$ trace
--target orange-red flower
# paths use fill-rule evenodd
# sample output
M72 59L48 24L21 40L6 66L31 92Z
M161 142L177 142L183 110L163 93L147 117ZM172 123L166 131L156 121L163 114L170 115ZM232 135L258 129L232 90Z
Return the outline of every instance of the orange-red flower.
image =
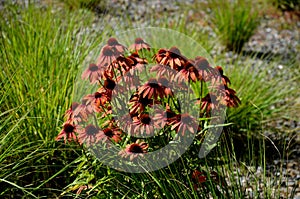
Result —
M86 102L85 106L90 106L94 111L95 112L102 112L103 110L103 108L106 104L108 102L111 100L111 91L107 90L109 89L100 88L98 91L93 94L90 94L86 96L83 98Z
M220 94L221 98L220 102L228 107L238 107L238 106L241 102L239 98L236 95L236 91L230 88L229 89L227 85L221 85L223 86L219 86L219 90L218 90Z
M202 183L207 181L207 178L204 174L204 173L197 170L195 170L192 175L192 179L194 179L198 182L196 183Z
M80 104L76 102L73 102L70 108L65 112L64 117L65 117L67 121L73 121L75 116L74 111L78 108Z
M88 68L82 73L82 79L89 79L90 83L93 84L99 81L101 77L102 73L102 72L96 64L90 64Z
M121 141L121 136L122 132L120 128L119 130L119 128L115 126L110 126L112 127L108 127L104 129L103 130L103 131L105 135L108 139L113 140L117 143L117 142Z
M112 79L108 77L106 78L105 78L103 86L106 90L110 90L111 91L115 88L116 84L116 82Z
M138 51L142 49L145 49L150 50L150 45L147 43L141 38L136 38L134 44L132 44L129 48L130 50L138 52L136 51Z
M117 86L115 92L131 92L132 90L136 90L140 84L140 80L139 75L137 75L134 73L128 72L123 76L119 76L117 80L118 84L118 88Z
M163 110L159 109L155 111L155 114L153 118L154 123L159 127L162 128L166 125L167 125L176 117L176 113L171 110L169 105L167 103L166 108L167 109Z
M200 76L200 79L203 81L207 81L214 77L215 73L215 69L211 67L209 63L206 58L199 56L197 56L193 64L198 71Z
M113 38L109 38L107 42L107 46L110 46L114 52L115 54L115 55L119 56L119 55L123 54L126 49L126 47L118 42L117 39Z
M161 76L157 79L159 80L157 80L163 91L164 96L174 96L174 94L171 87L172 87L171 84L167 78L163 76Z
M134 70L139 70L137 71L142 72L144 69L145 71L146 65L147 63L148 65L148 61L144 58L141 58L138 53L134 52L128 57L128 58L132 60L134 62L132 66L132 70L130 70L131 74Z
M192 174L192 178L194 189L197 190L201 184L205 183L207 181L207 177L204 173L197 170L195 170Z
M177 133L181 133L183 137L186 131L187 131L191 133L195 133L196 132L198 128L198 124L195 118L186 113L182 114L178 114L170 123L170 125L172 125L171 129L174 130L176 130Z
M116 121L117 124L122 130L124 132L127 134L132 135L134 131L135 125L133 123L134 119L135 121L137 117L137 113L136 115L124 114L126 115L122 115L119 119L118 117Z
M197 69L194 65L192 60L190 60L186 62L183 67L182 70L179 71L175 77L175 80L180 81L178 82L191 81L195 82L201 79L199 78L201 77L198 70Z
M119 78L119 77L124 75L126 73L134 66L135 62L130 58L123 56L125 55L121 55L107 67L106 71L107 77L111 78L111 79L115 78Z
M141 96L137 93L133 94L135 95L132 95L128 103L128 104L130 107L129 112L130 110L130 115L134 115L136 113L140 114L141 113L145 110L146 106L151 105L153 104L153 100L148 98L145 98Z
M85 143L88 146L98 143L101 140L105 140L105 138L106 138L104 133L100 128L93 125L94 124L89 124L84 128L78 129L78 133L79 143L81 144Z
M121 44L114 38L110 38L105 46L101 49L99 57L98 56L96 65L105 69L105 72L108 76L113 77L113 74L114 76L116 71L115 71L113 71L113 67L121 63L118 63L124 61L124 57L123 54L126 49L126 47ZM116 67L116 69L117 71L118 67Z
M82 103L77 106L76 109L73 109L73 122L77 123L77 124L83 121L87 120L88 116L92 114L94 112L93 107L88 104L87 103L87 99L82 99Z
M217 70L216 77L217 81L220 79L223 84L227 86L227 85L231 83L228 77L224 75L224 74L223 70L221 66L216 66L215 69Z
M72 115L67 121L71 122L75 124L78 124L82 122L87 120L89 114L91 114L91 112L88 112L88 111L83 104L79 104L77 108L75 109L73 109L73 113Z
M138 116L140 117L134 118L133 123L135 127L133 133L136 135L145 135L146 132L146 135L153 135L154 131L154 128L157 127L151 119L148 113L143 113Z
M77 141L76 130L77 129L76 126L71 123L67 122L63 124L63 128L59 134L57 136L55 140L57 141L62 139L63 138L65 143L67 142L65 141L71 142L72 140Z
M144 98L145 98L151 99L153 96L155 100L156 98L157 100L158 96L162 98L164 97L164 90L160 84L159 84L155 78L150 78L147 82L147 83L140 87L138 93L138 94Z
M186 61L187 59L181 54L180 50L176 47L173 47L168 50L164 49L160 49L156 55L153 56L158 64L166 65L170 67L175 70L179 71L182 67Z
M107 46L105 46L101 49L99 57L98 57L96 65L99 67L106 67L108 66L120 56L120 55L118 52L117 54L113 51L112 47L105 45Z
M216 95L212 93L208 93L206 96L201 99L201 111L205 112L205 115L208 117L210 115L211 111L218 108L219 107L219 103L217 99L217 96ZM197 103L200 103L200 100L198 100Z
M199 187L203 186L203 183L206 183L209 179L210 181L210 183L215 183L219 184L224 185L220 179L218 173L214 171L209 172L211 173L205 172L201 172L197 170L194 170L192 174L192 181L194 184L194 188L196 191ZM209 174L209 178L208 176Z
M148 144L139 140L135 141L137 142L127 145L126 148L124 150L120 151L119 155L120 155L125 158L129 157L131 161L136 158L138 157L142 157L146 152L147 154Z
M157 64L153 66L152 66L150 70L150 72L156 72L157 76L163 76L167 77L170 81L174 79L177 73L177 71L172 69L168 66L166 66L161 64Z

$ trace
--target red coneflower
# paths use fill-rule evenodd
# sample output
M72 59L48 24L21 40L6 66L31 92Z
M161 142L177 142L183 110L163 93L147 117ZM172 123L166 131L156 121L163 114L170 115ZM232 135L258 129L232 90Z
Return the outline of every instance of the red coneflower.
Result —
M106 89L101 88L103 89L99 90L93 94L89 94L82 99L86 100L86 104L84 105L89 106L93 108L94 112L102 112L103 110L104 105L111 99L109 95L110 92L106 91L108 90Z
M228 107L238 107L238 106L241 102L239 98L236 95L236 91L230 88L227 87L229 86L223 85L221 86L219 86L219 90L221 98L221 103L222 103Z
M75 116L74 113L74 111L78 108L80 104L76 102L73 102L70 108L65 112L64 116L66 119L67 120L73 121Z
M71 123L78 124L83 121L87 119L88 115L88 114L92 113L85 109L84 110L85 106L76 102L74 102L73 104L72 102L71 108L65 113L65 117L67 117L67 121Z
M208 93L206 96L201 99L201 111L205 112L207 117L210 115L211 110L216 109L219 107L218 100L217 102L217 97L216 95L212 93ZM198 100L197 103L198 105L200 102L200 100Z
M198 123L197 123L195 118L194 118L187 113L183 113L185 114L178 114L170 123L170 125L172 125L171 129L174 130L176 130L177 134L179 132L181 132L182 136L184 136L185 132L188 131L191 133L195 133L197 131Z
M122 76L119 76L117 80L118 84L118 88L117 86L116 89L122 92L131 92L132 90L136 90L140 84L140 80L139 75L136 75L133 71L132 73L130 69L130 72L129 72Z
M171 87L171 84L167 78L163 76L159 76L158 80L157 80L160 86L162 87L164 95L167 96L174 96L174 94Z
M130 110L130 115L134 115L136 113L141 113L145 110L146 106L151 105L153 105L153 100L148 98L145 98L140 95L137 93L136 93L132 95L128 103L129 107L130 107L129 112Z
M66 141L71 142L72 140L77 141L77 137L75 132L76 132L77 129L76 126L71 123L70 123L67 122L63 124L63 128L59 134L57 136L55 140L57 141L61 140L62 137L64 139L64 143L66 143Z
M170 123L170 121L174 121L173 120L176 115L176 113L171 110L169 105L167 103L166 108L165 110L160 109L156 110L155 109L155 114L153 118L154 123L158 126L158 127L163 128L165 125Z
M173 47L168 50L164 49L160 49L156 55L154 55L154 57L157 63L164 65L170 66L173 69L178 71L181 70L182 66L183 66L187 59L181 54L180 50L176 47Z
M138 93L138 94L144 98L145 98L151 99L153 96L155 100L156 98L157 100L158 96L162 98L164 97L164 90L160 84L159 84L155 78L150 78L147 82L147 83L140 87Z
M163 76L167 77L171 82L175 77L177 73L177 71L172 69L168 66L166 66L161 64L157 64L153 66L152 66L150 70L150 72L156 72L157 76Z
M204 173L197 170L195 170L192 175L192 179L196 180L198 184L199 183L202 183L207 181L207 178L204 174Z
M136 117L133 121L134 126L135 124L134 132L132 132L136 135L145 135L146 132L146 135L153 135L154 131L154 128L158 126L151 120L151 119L148 113L142 113L142 115L141 113L137 119Z
M195 170L192 174L192 179L194 188L196 191L199 187L199 184L201 187L201 184L207 181L207 177L204 173L197 170Z
M176 80L180 82L187 81L191 81L195 82L199 80L200 80L200 76L199 72L193 64L192 62L194 61L190 60L188 61L187 61L183 67L183 69L178 72L175 77L175 81Z
M74 117L75 121L73 122L80 122L84 120L84 121L87 120L88 116L94 113L94 110L92 106L88 104L87 103L87 99L82 99L82 103L78 105L78 107L73 111L74 113Z
M119 152L119 155L124 158L125 158L129 157L131 161L136 158L139 157L143 157L143 156L146 152L147 154L148 144L139 140L136 141L136 142L129 145L127 145L125 149Z
M137 60L133 60L132 57L127 57L121 56L115 61L117 61L120 68L119 70L123 73L120 75L122 75L129 71L136 63L135 61Z
M150 50L150 45L147 43L141 38L136 38L135 41L135 43L130 46L129 49L133 51L137 51L136 52L142 49Z
M120 128L119 130L119 128L115 126L110 126L112 127L108 127L104 129L103 130L103 131L105 135L108 139L113 140L117 143L120 141L121 141L121 136L122 132Z
M116 54L113 50L111 46L107 46L107 45L105 46L101 49L99 57L98 57L96 65L99 67L107 67L121 55L118 53Z
M89 79L90 83L93 84L99 81L102 75L102 72L99 67L95 64L90 64L88 68L82 73L82 79Z
M126 49L126 47L118 42L117 39L113 38L109 38L107 42L107 45L111 47L112 47L112 50L116 53L114 54L119 55L123 54Z
M83 98L81 101L81 103L75 111L75 113L84 115L86 116L93 113L94 111L93 107L92 106L88 106L88 100Z
M134 119L135 121L137 117L137 114L135 115L126 114L117 119L116 124L117 122L117 124L123 131L124 132L129 135L132 135L134 131L135 125L133 123Z
M221 66L216 66L215 68L218 72L216 74L217 82L219 78L223 84L226 85L230 84L231 83L228 77L224 75L223 70Z
M80 145L81 144L85 143L88 146L98 143L101 140L105 140L105 136L104 132L97 127L92 124L90 124L83 128L78 130L78 136Z
M106 96L108 101L111 101L112 95L112 90L108 89L107 89L104 87L99 87L97 90L97 92L101 93L102 95Z
M132 59L124 57L124 55L120 55L119 57L108 66L106 70L108 75L111 79L114 78L118 78L118 77L123 75L130 70L135 63Z
M215 74L215 69L211 67L209 63L206 58L199 56L197 56L193 64L198 71L200 76L200 79L203 81L207 81L212 78Z
M112 91L115 87L116 86L116 82L112 79L108 77L106 77L104 81L103 87L107 90L108 90Z
M194 189L197 190L198 190L199 186L202 186L203 184L203 183L207 182L208 178L210 181L210 183L216 183L220 185L225 185L219 177L218 173L214 171L208 172L201 172L197 170L194 170L192 174L192 181L194 184Z
M146 68L146 64L148 64L148 62L145 58L141 58L138 53L134 52L127 58L131 59L134 63L132 65L132 70L129 70L133 72L135 69L139 71L140 72L141 72Z

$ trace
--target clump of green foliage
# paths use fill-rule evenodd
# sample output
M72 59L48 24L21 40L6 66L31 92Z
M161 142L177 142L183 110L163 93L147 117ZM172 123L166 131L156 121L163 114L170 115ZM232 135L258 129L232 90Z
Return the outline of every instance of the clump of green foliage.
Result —
M234 1L227 0L223 1L211 1L210 6L213 12L213 19L212 19L216 32L220 38L221 42L226 46L227 50L234 51L238 53L241 52L244 45L250 38L254 33L256 29L259 24L259 20L258 11L252 8L251 1L243 0L236 0Z
M76 77L78 67L93 46L101 40L100 35L86 34L78 35L78 31L92 22L93 16L89 13L82 10L73 12L63 11L53 12L51 7L40 9L31 4L24 8L21 4L5 4L0 13L0 24L1 28L0 37L0 63L1 67L0 78L0 111L0 188L0 197L6 198L25 197L35 198L44 194L54 198L56 193L72 180L66 167L78 156L75 148L63 146L54 142L53 137L56 133L62 116L61 109L67 108L70 102L66 99L72 95L73 82ZM61 162L59 156L64 156L67 161ZM63 178L65 180L57 180Z
M61 1L69 8L73 10L82 9L86 9L93 10L97 9L101 10L105 10L108 2L107 0L59 0Z
M275 0L274 2L276 6L280 9L284 11L291 11L296 10L300 11L300 1L298 0Z

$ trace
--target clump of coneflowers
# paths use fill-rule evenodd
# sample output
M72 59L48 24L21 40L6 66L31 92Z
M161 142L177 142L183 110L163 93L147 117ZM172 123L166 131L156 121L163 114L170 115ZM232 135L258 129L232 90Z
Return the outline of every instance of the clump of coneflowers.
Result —
M210 119L212 111L219 111L222 106L237 107L240 101L233 89L229 88L230 82L229 78L225 76L221 66L212 67L206 58L199 56L192 58L185 57L176 46L169 49L162 48L157 50L152 57L142 57L147 52L151 52L151 46L141 38L137 38L129 48L120 43L114 38L110 38L102 49L95 63L91 63L82 74L82 79L87 80L93 85L97 84L97 90L83 97L80 103L74 102L66 112L62 131L57 135L56 140L62 139L66 142L77 141L80 145L85 144L89 146L102 144L108 147L114 144L123 147L119 155L130 160L141 157L150 150L155 150L150 144L152 138L164 135L169 139L176 139L168 134L174 133L179 137L183 137L187 134L197 134L203 129L200 120L182 109L176 98L176 93L187 90L188 85L192 87L197 96L194 100L193 106L198 107L199 117ZM125 106L128 113L115 120L113 109L118 110L113 100L118 101L120 106ZM141 81L138 73L144 70L155 73L155 77L150 77L146 82L140 85ZM130 98L127 102L113 98L134 89ZM133 138L128 142L128 136ZM140 136L144 139L135 139ZM155 110L154 107L161 107ZM154 133L158 128L159 132Z

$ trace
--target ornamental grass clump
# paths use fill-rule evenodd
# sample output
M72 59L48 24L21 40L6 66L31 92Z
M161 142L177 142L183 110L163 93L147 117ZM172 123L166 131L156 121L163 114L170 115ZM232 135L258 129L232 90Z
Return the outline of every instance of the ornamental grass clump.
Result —
M88 86L94 89L93 93L81 97L81 102L74 102L65 114L65 122L61 131L55 140L62 140L66 143L73 141L86 146L101 160L105 162L108 157L110 162L115 162L113 167L122 170L143 163L144 172L154 170L151 163L161 156L155 155L151 157L146 155L155 152L159 149L172 144L177 146L169 149L170 154L174 152L181 155L177 148L186 149L190 140L204 136L207 131L209 122L213 120L218 120L226 107L236 107L241 103L234 90L229 88L230 80L224 75L222 66L212 67L205 57L198 56L193 59L184 56L177 47L154 49L140 37L128 48L114 38L110 38L100 51L98 58L85 69L80 77L85 81L89 81ZM128 161L125 163L115 163L124 160ZM147 158L146 162L142 161Z
M223 1L211 1L210 4L212 8L213 14L213 19L212 17L214 27L217 34L219 36L222 43L226 48L227 50L237 52L237 53L241 52L243 47L245 43L249 41L250 38L254 33L259 24L259 20L258 11L250 4L253 2L246 0L233 0L235 1L228 0Z
M300 11L300 2L297 0L273 0L275 1L270 1L272 2L280 9L284 11Z
M86 9L96 11L96 10L104 12L106 11L106 7L108 3L108 1L106 0L61 0L61 2L65 4L67 8L72 9L70 10Z

